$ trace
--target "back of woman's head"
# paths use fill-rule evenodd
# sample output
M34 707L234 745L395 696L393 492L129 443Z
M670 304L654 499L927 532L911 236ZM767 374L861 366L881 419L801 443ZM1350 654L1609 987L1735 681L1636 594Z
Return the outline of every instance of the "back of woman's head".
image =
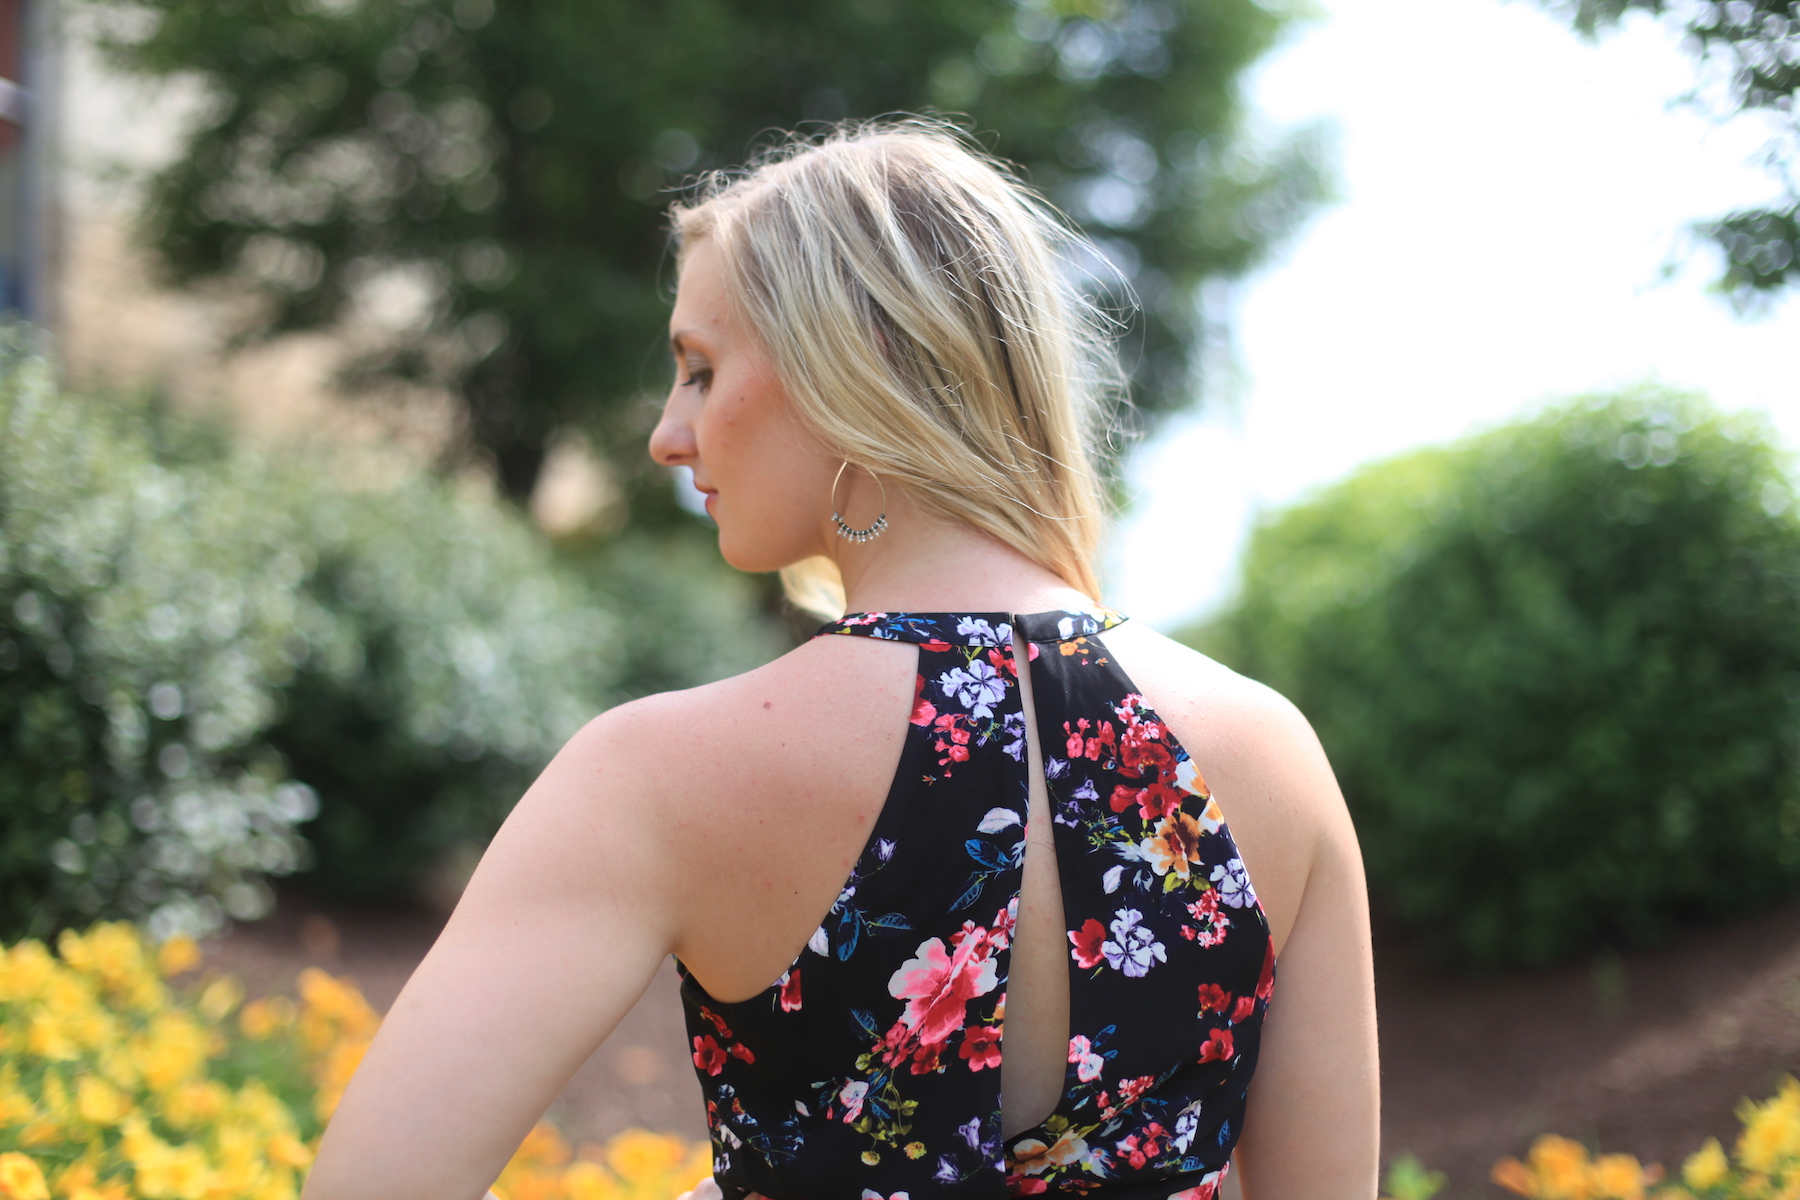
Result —
M823 138L796 142L770 153L746 175L708 178L696 199L673 208L674 230L682 247L709 238L721 253L734 302L763 344L803 420L845 460L903 488L916 505L941 519L972 526L1015 548L1092 597L1098 594L1093 562L1104 516L1096 450L1119 377L1106 318L1080 290L1077 257L1097 261L1081 239L1045 202L950 126L913 119L839 127ZM791 595L815 609L829 564L816 560L784 572Z

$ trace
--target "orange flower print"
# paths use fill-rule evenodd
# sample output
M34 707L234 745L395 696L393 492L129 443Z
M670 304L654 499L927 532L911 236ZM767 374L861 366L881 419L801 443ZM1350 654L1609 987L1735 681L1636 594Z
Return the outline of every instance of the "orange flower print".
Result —
M1144 858L1158 875L1166 875L1172 870L1185 880L1189 878L1191 871L1190 864L1200 862L1200 840L1202 835L1200 823L1188 813L1178 811L1163 819L1152 836L1144 840L1140 848Z

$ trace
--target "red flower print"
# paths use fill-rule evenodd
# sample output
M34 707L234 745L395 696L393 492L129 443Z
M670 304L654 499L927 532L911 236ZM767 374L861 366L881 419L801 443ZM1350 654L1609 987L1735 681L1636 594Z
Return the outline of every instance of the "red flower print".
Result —
M1215 1200L1220 1183L1229 1168L1227 1166L1206 1175L1197 1186L1172 1194L1167 1200Z
M1216 1028L1209 1033L1206 1043L1202 1047L1198 1061L1202 1063L1213 1061L1225 1062L1230 1060L1234 1055L1233 1039L1229 1030Z
M779 1003L784 1012L800 1011L802 1006L801 993L801 973L799 969L794 969L782 976L780 982Z
M741 1043L735 1043L728 1047L728 1054L747 1063L755 1063L755 1057L752 1051Z
M1089 727L1090 723L1086 718L1080 718L1073 726L1068 722L1063 722L1066 735L1066 748L1067 756L1071 759L1082 757L1084 752L1084 731Z
M1123 784L1116 785L1109 799L1109 805L1114 813L1121 813L1138 802L1139 789L1134 789Z
M936 707L923 696L925 677L920 673L916 679L914 704L910 719L911 723L921 727L930 725L938 716Z
M992 946L985 930L977 927L962 936L953 952L935 937L918 945L917 956L904 962L889 980L889 993L896 998L909 1001L900 1021L925 1045L940 1045L965 1022L967 1002L992 990L997 984L997 965L991 957Z
M1252 996L1243 996L1238 998L1231 1016L1231 1021L1235 1024L1245 1020L1254 1012L1255 1001Z
M975 1026L966 1031L959 1054L963 1059L969 1060L970 1071L978 1071L984 1068L999 1068L1001 1061L1001 1032L998 1027L986 1026Z
M1203 1016L1208 1012L1224 1012L1231 998L1220 985L1212 983L1198 985L1199 1013Z
M989 649L988 658L997 671L1009 673L1016 677L1017 673L1016 664L1010 649L1003 651L998 647Z
M1257 999L1267 1001L1272 994L1273 978L1275 963L1273 945L1272 941L1266 945L1265 956L1258 982L1255 991Z
M1030 1176L1009 1175L1007 1180L1008 1194L1013 1197L1039 1194L1048 1191L1048 1183L1044 1179Z
M726 1060L726 1054L711 1035L697 1036L693 1038L694 1051L692 1057L697 1067L714 1077L722 1073Z
M1068 936L1073 946L1072 956L1082 969L1092 969L1104 963L1104 955L1101 948L1106 939L1107 931L1096 919L1088 918L1080 930L1068 932Z
M731 1038L731 1031L722 1018L703 1005L700 1010L702 1017L712 1023L722 1038Z
M940 1055L945 1043L937 1042L918 1046L914 1053L910 1072L915 1075L920 1075L942 1071Z

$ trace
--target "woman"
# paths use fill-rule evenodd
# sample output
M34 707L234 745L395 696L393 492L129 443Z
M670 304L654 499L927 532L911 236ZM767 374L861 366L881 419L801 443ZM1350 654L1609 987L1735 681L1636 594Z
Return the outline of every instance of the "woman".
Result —
M1329 768L1305 720L1273 693L1095 603L1101 501L1091 453L1112 371L1101 319L1070 281L1079 239L1024 187L946 128L911 122L845 129L783 153L674 212L681 274L670 334L678 375L649 446L658 463L691 468L727 560L744 571L782 570L796 594L838 588L850 615L769 666L707 687L645 698L596 717L544 771L496 837L444 932L397 1001L331 1123L305 1194L311 1200L479 1197L552 1098L639 996L666 954L676 954L722 1191L807 1199L1060 1192L1208 1200L1235 1155L1246 1197L1372 1197L1379 1101L1371 963L1359 849Z

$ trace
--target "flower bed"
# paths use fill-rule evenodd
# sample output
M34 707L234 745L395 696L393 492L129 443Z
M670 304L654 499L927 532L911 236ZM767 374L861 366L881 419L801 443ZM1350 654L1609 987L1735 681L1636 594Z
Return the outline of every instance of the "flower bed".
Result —
M29 1200L293 1200L324 1126L380 1021L353 984L316 970L302 972L297 1000L277 995L244 1003L242 987L229 976L200 973L201 957L195 942L179 937L154 948L128 923L105 923L60 935L55 950L29 939L0 952L0 1199ZM665 1200L711 1172L708 1149L674 1137L633 1130L575 1154L552 1126L541 1124L528 1136L493 1188L503 1200Z
M1495 1164L1490 1179L1509 1191L1532 1200L1800 1200L1800 1082L1788 1076L1773 1097L1760 1104L1745 1100L1737 1110L1744 1129L1730 1155L1712 1138L1685 1160L1675 1179L1659 1164L1645 1165L1625 1154L1592 1155L1581 1143L1555 1135L1539 1136L1524 1159L1504 1158ZM1393 1200L1430 1200L1444 1185L1443 1175L1425 1170L1412 1156L1403 1156L1390 1167L1385 1194Z

